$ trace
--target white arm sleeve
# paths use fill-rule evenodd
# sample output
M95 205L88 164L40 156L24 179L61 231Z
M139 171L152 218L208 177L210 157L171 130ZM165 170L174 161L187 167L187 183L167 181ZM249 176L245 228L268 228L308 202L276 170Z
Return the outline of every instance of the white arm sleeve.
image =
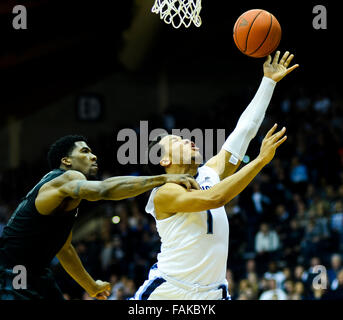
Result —
M242 160L248 148L250 142L255 136L264 118L266 110L270 102L276 83L276 82L267 77L263 77L260 85L253 99L242 114L234 130L227 139L222 148L231 153L230 162L236 165L238 163L238 159Z

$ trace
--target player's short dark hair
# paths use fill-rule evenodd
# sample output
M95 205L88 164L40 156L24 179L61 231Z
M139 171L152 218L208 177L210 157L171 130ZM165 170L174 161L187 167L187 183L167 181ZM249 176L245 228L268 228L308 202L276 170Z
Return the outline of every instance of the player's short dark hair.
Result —
M159 164L154 164L150 161L149 157L151 149L160 142L162 138L163 138L168 135L166 134L160 134L162 135L158 135L153 141L151 141L148 147L148 151L147 158L148 159L147 170L151 175L156 175L165 174L165 169ZM160 147L157 151L157 155L160 159L162 156L163 147L161 144Z
M50 169L52 170L60 167L62 158L70 155L73 150L75 146L75 142L79 141L83 141L87 143L87 139L83 136L79 135L68 135L60 138L51 145L48 154L47 158Z

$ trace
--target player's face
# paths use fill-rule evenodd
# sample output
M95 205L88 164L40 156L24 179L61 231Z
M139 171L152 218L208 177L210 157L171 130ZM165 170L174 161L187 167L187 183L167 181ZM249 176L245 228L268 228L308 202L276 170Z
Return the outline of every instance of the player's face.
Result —
M83 141L75 142L75 147L72 152L69 156L71 163L71 169L76 170L81 172L88 178L95 177L98 171L97 158L92 152L89 146Z
M179 136L173 135L168 135L161 140L160 143L163 147L165 152L162 158L170 160L170 163L180 165L196 163L200 164L201 156L199 152L199 148L193 142L188 139L183 139Z

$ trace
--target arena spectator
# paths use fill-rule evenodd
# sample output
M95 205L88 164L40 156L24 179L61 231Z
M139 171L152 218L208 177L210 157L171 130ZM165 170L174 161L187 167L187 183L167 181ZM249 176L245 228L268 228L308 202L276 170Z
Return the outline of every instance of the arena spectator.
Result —
M123 288L123 282L119 278L117 274L112 273L109 278L109 281L111 285L112 290L111 295L107 298L110 300L120 300L117 298L118 296L117 294L119 289Z
M303 265L297 265L294 269L294 279L295 281L299 281L305 283L307 281L308 277L308 273L305 269Z
M276 205L274 217L273 222L274 227L275 225L275 230L279 236L279 240L283 245L284 246L289 233L289 227L290 214L288 210L286 208L284 204L278 204Z
M342 250L343 250L343 201L341 200L337 200L334 204L333 212L330 218L329 224L337 243L337 249Z
M253 186L252 201L254 205L254 208L257 214L260 215L260 220L262 220L266 217L264 215L265 213L265 208L263 207L270 205L271 201L268 196L264 195L261 191L261 190L260 186L258 182L254 182L252 188Z
M337 276L339 272L343 269L342 260L342 258L340 254L333 254L331 257L330 265L330 269L327 270L329 283L330 286L334 285L335 287L334 281L337 280Z
M325 239L325 235L320 227L316 222L317 221L314 218L310 219L306 227L304 237L301 243L301 248L302 254L306 260L308 260L319 252L322 253L321 248L322 240Z
M269 224L267 223L262 223L258 232L255 237L255 251L257 254L256 258L257 260L257 265L262 266L272 259L276 257L277 250L280 248L280 243L278 234L274 230L270 229Z
M286 280L283 285L283 289L287 296L287 300L298 300L293 296L294 292L294 282L291 280Z
M279 249L280 245L278 234L273 230L271 230L268 223L262 223L260 229L260 230L256 235L255 249L257 253L272 252L273 252Z
M244 272L240 275L241 277L242 278L247 279L250 273L257 273L257 270L256 263L255 259L251 258L249 258L245 263L245 268Z
M281 289L277 288L276 280L274 279L270 279L269 281L268 279L269 288L270 289L264 292L260 295L259 300L287 300L287 295L285 291Z
M300 254L300 250L301 248L300 244L303 238L304 231L301 227L300 229L299 221L295 218L290 221L288 230L287 231L287 235L284 237L283 242L283 256L286 261L287 261L289 266L294 267L296 264Z
M297 193L298 192L302 195L306 190L307 183L309 179L307 166L303 163L300 162L299 158L295 156L295 157L292 158L291 163L290 175L290 179L293 185L292 187L293 191Z
M325 300L343 300L343 270L342 270L338 273L337 278L337 285L335 285L333 289L329 290L323 295L322 299Z
M291 300L305 300L306 296L304 283L300 281L297 281L294 286L294 291L292 295Z
M264 278L268 280L273 279L277 282L276 283L277 288L282 288L282 285L286 278L285 274L281 271L279 271L277 265L276 261L270 261L267 272L264 273Z

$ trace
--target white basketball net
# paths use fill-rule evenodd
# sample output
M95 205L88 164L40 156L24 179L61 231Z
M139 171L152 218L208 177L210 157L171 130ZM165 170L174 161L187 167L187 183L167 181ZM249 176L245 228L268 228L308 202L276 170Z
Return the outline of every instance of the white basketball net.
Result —
M200 17L201 5L201 0L155 0L155 3L152 9L152 12L160 15L160 17L165 23L170 24L175 28L178 28L183 25L188 28L193 22L195 26L200 27L202 22Z

